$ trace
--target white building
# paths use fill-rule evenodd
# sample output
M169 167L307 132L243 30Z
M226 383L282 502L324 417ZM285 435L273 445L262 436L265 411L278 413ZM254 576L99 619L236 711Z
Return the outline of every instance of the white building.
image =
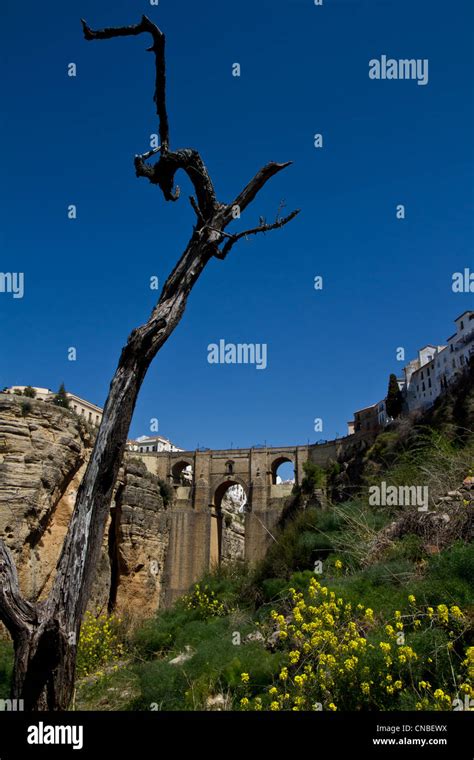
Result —
M418 358L410 362L405 368L405 393L408 411L421 411L430 407L438 396L455 380L464 372L469 363L470 357L474 355L474 311L466 311L454 320L456 325L456 332L448 338L446 346L439 346L429 345L418 351Z
M99 426L103 415L103 409L95 404L83 399L72 393L66 391L66 395L69 401L69 408L88 422L95 426ZM35 399L50 403L53 402L56 393L47 388L33 387L35 394ZM25 390L28 386L12 386L4 391L8 394L23 394Z
M440 358L446 350L446 346L438 346L430 344L419 350L417 358L409 362L404 369L405 377L405 381L404 392L407 406L409 411L421 410L427 408L433 404L436 397L440 394L442 389L440 380L436 377L435 368L437 362L439 364ZM443 357L440 362L443 363Z
M66 392L66 395L69 400L69 408L82 417L91 424L99 427L103 414L103 409L89 402L84 400L72 393Z
M167 451L183 451L183 449L179 448L167 439L161 436L141 436L134 440L127 440L126 450L142 453L147 453Z

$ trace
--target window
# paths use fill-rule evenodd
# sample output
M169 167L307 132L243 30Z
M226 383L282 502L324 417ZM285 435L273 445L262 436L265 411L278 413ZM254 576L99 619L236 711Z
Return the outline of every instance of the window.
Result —
M461 319L460 325L460 329L463 330L464 328L464 323Z

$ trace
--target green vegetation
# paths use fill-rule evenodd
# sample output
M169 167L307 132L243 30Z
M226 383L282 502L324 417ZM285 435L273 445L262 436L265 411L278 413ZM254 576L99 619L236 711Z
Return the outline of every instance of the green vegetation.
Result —
M78 681L77 709L188 710L211 709L216 705L223 709L452 709L452 700L472 695L473 655L470 618L474 601L474 546L461 543L427 559L416 537L407 536L393 547L383 562L353 570L344 564L344 552L332 553L319 575L308 569L291 573L288 578L264 578L237 568L224 568L209 576L187 596L149 621L126 640L126 661L95 679ZM344 522L329 532L334 536L344 534ZM304 566L308 554L306 546L297 561ZM326 673L326 682L321 682L321 673ZM329 528L320 521L318 528Z
M28 416L28 414L32 411L32 407L31 403L27 401L23 401L21 404L21 415L24 417Z
M403 398L397 381L396 374L390 374L386 401L386 411L388 416L395 419L399 417L401 413L403 404Z
M13 659L14 661L13 644L9 641L0 639L0 699L7 699L9 696L10 682L13 669Z
M67 396L64 384L62 382L57 392L54 397L53 403L57 406L64 408L69 408L69 400Z
M171 485L163 480L159 479L159 486L160 494L163 500L163 503L165 507L172 503L173 495L173 489Z
M324 469L317 465L309 461L308 461L303 464L304 476L302 480L301 489L303 493L312 493L314 489L326 487L326 473Z
M103 675L105 669L118 669L117 663L123 655L123 645L120 640L120 620L113 615L108 615L100 612L95 616L88 610L84 618L81 629L76 666L77 676Z

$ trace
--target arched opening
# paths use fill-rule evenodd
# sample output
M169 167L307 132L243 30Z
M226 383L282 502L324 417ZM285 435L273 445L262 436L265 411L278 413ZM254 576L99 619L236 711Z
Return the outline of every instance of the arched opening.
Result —
M210 568L235 561L243 561L245 553L245 509L247 502L247 494L246 489L241 483L234 479L228 478L216 488L212 507L211 520L210 553Z
M290 458L282 456L276 459L273 463L271 468L272 482L273 485L288 484L295 482L295 468L294 463Z
M171 469L171 477L173 485L180 486L191 486L193 479L193 468L189 461L181 460L173 465Z
M231 460L230 460L226 462L225 467L225 471L227 475L232 475L234 472L234 462Z

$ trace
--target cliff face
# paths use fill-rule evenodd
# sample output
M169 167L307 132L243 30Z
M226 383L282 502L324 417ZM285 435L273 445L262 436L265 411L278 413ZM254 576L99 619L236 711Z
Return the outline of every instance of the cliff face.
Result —
M22 592L30 599L42 598L47 594L53 579L56 564L74 505L76 493L92 449L94 433L72 412L41 401L0 394L0 535L15 556ZM125 612L135 619L152 615L161 601L165 559L169 538L169 520L161 498L158 479L147 472L145 466L138 460L126 459L120 472L105 533L102 552L90 604L92 608L114 607L121 615Z
M134 619L149 616L160 606L164 593L165 561L169 545L170 523L169 515L164 507L157 478L148 472L143 462L137 459L127 459L124 465L124 470L119 482L111 512L111 520L108 531L108 546L111 578L110 589L110 602L121 614L126 613Z

